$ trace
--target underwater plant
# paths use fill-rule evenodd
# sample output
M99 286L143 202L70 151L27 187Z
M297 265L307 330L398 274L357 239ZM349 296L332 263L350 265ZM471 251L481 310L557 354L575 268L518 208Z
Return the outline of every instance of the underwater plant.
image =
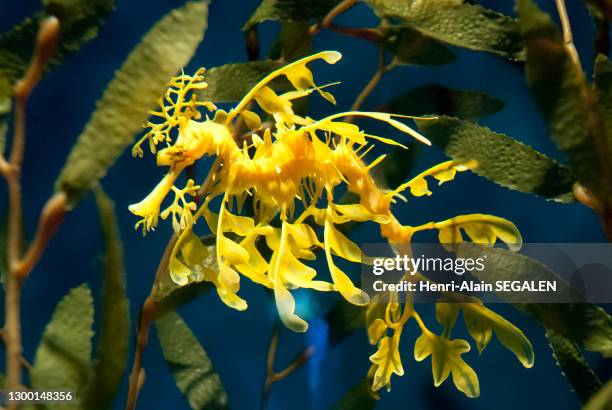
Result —
M107 66L99 62L124 34L142 27L155 2L144 8L108 0L43 0L41 9L0 35L0 173L6 182L6 219L0 221L0 243L6 248L0 266L5 319L0 334L7 360L0 382L7 392L69 392L71 403L6 403L6 408L90 409L142 408L254 408L315 408L358 409L389 408L407 397L404 385L420 385L431 398L408 396L415 407L470 406L483 392L477 406L513 407L497 395L523 391L523 402L537 408L534 391L554 403L594 410L611 408L612 390L608 368L612 350L612 315L594 303L519 303L495 310L479 299L451 294L420 306L407 291L367 294L349 269L371 263L360 247L365 238L355 227L374 227L391 252L411 254L421 238L436 238L442 248L458 256L463 245L491 256L483 274L491 281L543 273L553 281L560 277L540 262L519 253L524 238L538 238L538 227L582 225L565 240L612 239L612 64L609 59L612 6L608 0L565 5L565 1L516 0L514 14L505 3L459 0L262 0L241 23L248 61L242 61L230 32L243 9L217 2L209 19L209 2L192 0L166 14L148 31L115 73L73 146L58 124L83 125L77 106L94 100L86 92ZM309 403L295 401L312 390L291 391L291 401L268 400L272 388L308 363L308 390L335 369L321 360L344 355L332 350L354 334L360 349L330 388L362 380L338 399L328 392ZM470 58L478 52L496 73L474 83L495 82L514 97L513 74L522 73L539 113L504 109L504 101L480 91L448 87L483 73ZM140 202L129 205L143 188L141 165L124 153L132 146L132 157L143 157L147 147L166 175L145 172L146 183L158 183ZM259 364L268 326L272 327L260 396L253 397L236 382L254 383L248 359ZM577 11L587 9L595 28L579 35L593 41L594 57L574 46L570 16L584 26ZM539 144L529 126L540 113L560 151L544 154L523 141ZM216 311L207 295L240 312L270 302L272 319L235 314L236 323L225 323L229 310ZM281 370L276 370L283 331L306 344ZM167 366L185 400L182 404L158 389L159 364ZM435 186L464 182L451 201L428 201ZM57 157L70 151L52 189L40 191ZM527 214L551 210L533 223L501 201L514 194ZM490 351L477 373L470 359L490 345L494 333L504 350ZM431 375L417 383L420 369L405 370L410 361L431 360ZM332 65L345 85L318 82L327 66ZM522 137L514 139L477 123L492 113L491 128L507 127ZM149 362L151 334L160 344L163 360ZM423 272L405 273L401 280L436 283ZM122 226L137 216L136 231L161 231L144 238ZM205 65L198 50L209 24L214 35L208 38ZM66 63L84 72L77 80L70 70L46 76ZM205 315L208 335L187 323ZM115 8L134 15L104 24ZM509 359L494 378L485 367ZM437 164L422 167L416 158L434 155ZM86 205L92 195L100 214L92 217ZM454 215L476 207L505 217L479 213ZM7 24L14 12L3 5L0 20ZM139 301L131 332L130 299ZM259 28L277 23L279 31L268 32L260 37ZM480 193L479 176L495 191ZM525 320L509 316L510 307L524 313ZM331 114L320 116L319 103L332 108ZM47 302L61 298L52 315ZM455 387L436 389L451 377ZM91 268L101 277L74 272ZM83 48L84 60L68 58ZM86 282L66 291L69 281ZM532 371L536 350L542 359ZM343 35L355 43L334 42ZM364 20L369 26L344 26ZM557 365L545 360L549 350ZM599 217L600 228L587 215ZM88 45L99 33L101 42ZM361 77L371 67L371 79Z

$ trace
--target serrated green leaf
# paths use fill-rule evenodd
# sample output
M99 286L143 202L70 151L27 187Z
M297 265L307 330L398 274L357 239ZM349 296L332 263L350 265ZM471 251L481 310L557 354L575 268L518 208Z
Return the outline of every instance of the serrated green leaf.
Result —
M62 28L62 35L66 41L70 39L74 39L76 33L80 31L79 40L71 40L64 47L69 49L78 48L78 46L75 42L84 42L93 39L97 34L98 28L103 24L105 17L115 8L116 0L43 0L44 9L46 14L55 16L59 18Z
M424 116L434 114L460 118L463 119L474 119L496 113L503 109L505 102L481 92L469 90L461 90L449 88L434 84L419 87L397 97L390 102L386 108L388 112L406 115L417 116Z
M612 1L608 0L585 0L587 8L593 20L595 28L595 37L593 41L593 47L596 53L601 53L607 55L610 53L611 45L609 34L609 20L611 20L612 14Z
M366 309L362 306L358 306L350 303L342 299L337 302L328 312L325 318L328 326L328 341L331 346L335 346L341 342L355 331L361 329L365 326L365 315Z
M0 152L2 152L3 153L6 147L6 142L8 127L8 120L6 115L1 115L0 113ZM2 108L0 108L1 112Z
M153 297L157 304L156 315L161 316L177 309L181 306L194 300L214 288L211 283L204 280L192 280L187 284L182 286L178 285L171 281L169 274L166 279L159 282Z
M30 62L34 48L39 21L43 16L43 12L39 12L33 17L29 17L8 31L0 35L0 114L7 114L10 110L11 104L12 88L15 82L23 76Z
M0 283L3 284L5 283L7 272L8 274L8 268L7 251L6 253L7 245L7 230L8 226L7 222L7 218L5 215L0 221L0 249L6 250L0 253Z
M391 28L386 40L386 46L394 55L399 63L403 64L426 65L441 65L450 63L455 60L455 55L449 48L437 41L414 30L409 27L400 26Z
M530 147L506 135L495 133L485 127L469 122L443 116L436 119L420 120L415 121L419 128L433 143L440 148L450 157L455 160L464 161L474 160L478 161L478 167L472 171L504 187L527 193L533 193L558 202L573 202L572 186L573 182L568 168Z
M4 153L6 146L7 139L8 127L9 114L11 110L11 101L12 91L11 82L9 78L8 78L0 72L0 153Z
M265 21L307 21L314 18L320 18L326 15L335 5L339 3L339 0L323 0L314 2L310 0L263 0L253 14L245 24L242 30L246 31L256 25Z
M50 321L46 327L36 352L33 367L30 376L32 388L39 389L67 388L76 390L78 398L88 379L92 347L93 301L90 289L87 285L81 285L68 293L57 306ZM53 409L74 409L74 405L57 406Z
M498 248L492 248L472 243L464 242L456 246L455 250L458 257L466 258L476 256L486 258L487 262L484 269L480 271L474 269L472 272L477 278L488 283L493 283L498 280L517 281L556 281L558 286L557 291L559 295L571 295L570 290L570 285L547 266L539 261L524 255L504 249ZM506 302L513 303L518 303L524 306L524 297L518 293L510 293L506 292L501 296Z
M408 143L409 149L397 148L393 149L387 156L383 162L372 170L372 174L376 181L381 185L390 188L394 188L405 182L408 177L413 170L417 154L421 148L421 144L412 143Z
M503 57L517 59L521 57L521 52L523 47L517 23L514 19L476 4L464 4L462 0L403 1L399 0L363 0L381 16L396 18L405 24L431 38L455 46L492 53Z
M573 342L551 330L547 330L546 335L549 341L552 352L560 369L571 384L579 399L584 405L602 386L601 382L592 370L581 353Z
M598 98L601 105L602 120L607 131L606 133L607 151L608 149L607 158L612 161L612 63L607 57L600 54L596 58L594 70L594 86L599 98Z
M128 355L130 331L129 306L125 288L125 276L123 258L123 250L113 202L99 187L96 191L96 198L100 214L100 220L105 239L104 274L101 308L101 319L99 344L92 372L92 378L84 395L85 409L109 409L120 385L127 361Z
M60 43L55 55L49 63L49 68L53 68L62 64L66 57L75 52L84 44L94 38L108 15L114 8L116 0L45 0L43 10L28 18L8 31L0 35L0 136L2 136L2 127L6 125L6 117L11 108L11 98L13 84L22 77L29 64L34 48L39 22L46 15L55 15L60 19L61 29Z
M566 338L586 350L599 353L606 357L612 357L612 317L602 308L590 303L525 303L520 294L506 293L500 295L506 302L515 303L517 308L533 316L545 327ZM484 248L475 244L463 243L457 249L457 255L461 257L482 257L486 255L487 262L484 271L472 271L477 278L491 284L498 280L517 281L521 282L532 281L557 281L557 293L571 297L575 290L547 266L540 262L527 256L499 248Z
M517 4L520 25L527 49L527 63L525 67L527 81L540 110L547 121L553 138L559 147L567 154L573 173L578 181L596 195L607 200L610 190L610 177L612 177L606 131L601 119L602 110L581 69L574 63L561 35L549 15L543 12L530 0L519 0Z
M43 0L45 14L56 16L60 21L61 30L60 35L61 42L58 51L50 63L52 66L61 64L65 57L76 52L82 45L96 37L99 29L103 24L110 13L115 8L116 0Z
M612 409L612 381L608 381L588 402L584 407L583 410L608 410Z
M529 304L523 308L548 328L553 330L558 334L569 339L580 346L589 351L601 353L604 357L612 357L612 317L603 309L593 304L585 303L578 303L574 304Z
M284 61L293 61L306 56L312 54L312 37L308 32L311 25L306 21L287 21L281 23L281 29L277 40L269 52L269 59L281 59Z
M172 76L189 61L203 37L207 19L207 4L201 1L190 1L185 6L174 10L161 19L145 36L128 57L107 88L96 109L72 150L56 183L56 188L69 194L73 206L85 192L104 176L107 170L121 154L127 146L131 144L147 118L151 109L162 94L165 86Z
M349 389L340 400L333 406L332 410L373 410L376 404L376 400L371 389L371 383L366 379Z
M219 377L214 371L211 361L197 339L187 325L176 312L171 312L155 320L157 333L163 352L164 357L172 372L178 387L186 397L192 409L229 409L227 394Z
M282 63L271 61L256 61L252 62L238 63L227 64L207 70L205 74L205 81L209 86L199 93L199 99L205 101L211 101L215 103L234 102L241 100L248 92L248 91L267 75L282 66Z
M608 0L586 0L585 2L591 14L598 18L604 18L612 21L612 1Z

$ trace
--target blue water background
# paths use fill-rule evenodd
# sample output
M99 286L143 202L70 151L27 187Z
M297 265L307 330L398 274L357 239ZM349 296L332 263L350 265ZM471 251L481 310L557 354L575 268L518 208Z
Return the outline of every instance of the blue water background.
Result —
M53 184L71 147L82 130L109 80L141 37L166 12L184 2L176 0L120 1L99 34L63 67L44 78L29 103L27 142L23 173L24 207L27 232L33 232L40 208L53 192ZM535 367L526 370L495 338L480 357L475 348L463 357L478 372L482 394L479 399L467 399L455 389L450 379L438 388L433 388L430 362L416 363L412 357L412 346L419 333L412 323L403 334L402 357L406 375L393 378L392 392L382 392L377 409L572 409L580 406L575 395L555 364L540 326L509 306L496 305L494 309L519 326L535 345ZM249 310L241 313L225 307L212 292L179 310L207 351L226 388L233 409L259 408L268 343L277 314L265 291L244 279L240 295L249 301ZM528 242L585 242L605 240L596 216L583 206L558 204L500 187L474 175L463 174L455 181L435 190L431 198L417 199L395 208L401 220L407 223L425 222L473 212L493 213L514 221ZM452 87L484 91L507 102L503 111L480 120L483 125L512 136L556 158L565 159L548 138L546 128L528 92L520 68L485 53L456 50L457 62L441 67L401 67L386 76L362 108L371 109L419 85L434 83ZM282 329L277 364L279 369L306 345L317 345L317 352L309 364L273 387L269 402L269 409L327 409L366 374L373 348L368 345L364 331L357 332L336 348L326 347L326 327L322 317L338 296L299 292L298 311L309 319L311 329L305 336ZM25 285L22 302L24 355L32 360L41 333L56 304L69 289L88 281L99 301L102 244L95 204L90 194L70 215ZM171 230L167 223L144 238L132 228L137 219L126 210L129 204L140 200L157 182L164 171L156 167L152 156L133 160L128 149L104 179L102 184L115 201L125 249L131 314L134 321L139 307L149 291L154 271ZM216 0L210 6L209 27L204 41L186 71L246 60L242 26L259 2L244 0ZM376 46L324 31L314 40L314 50L333 49L341 51L345 57L335 66L316 65L316 76L324 81L343 81L334 90L340 109L346 109L373 73L376 56ZM154 333L144 358L147 379L138 401L141 409L188 409L187 403L175 386ZM576 43L586 70L591 71L593 26L581 1L567 1ZM0 0L0 32L39 9L41 2ZM376 18L363 4L338 19L339 24L358 26L375 24ZM415 172L445 158L434 148L421 151ZM265 23L260 29L263 53L270 46L279 29L275 23ZM353 233L356 242L372 241L377 235L375 228L366 226ZM609 378L612 369L596 355L588 355L595 369L604 378ZM484 5L512 14L513 1L483 1ZM312 117L333 112L334 108L321 101L312 104ZM419 307L427 323L436 328L432 305ZM127 390L126 377L114 407L121 410ZM405 137L374 124L372 129L397 138ZM538 2L556 18L553 0Z

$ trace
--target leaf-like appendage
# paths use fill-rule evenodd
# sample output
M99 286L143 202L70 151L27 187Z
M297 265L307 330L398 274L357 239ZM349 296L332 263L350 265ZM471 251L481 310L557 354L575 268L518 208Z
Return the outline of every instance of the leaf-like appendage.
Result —
M203 37L207 19L207 4L202 1L193 1L171 12L156 24L129 56L106 89L102 98L97 104L97 108L72 150L56 183L57 189L69 193L72 204L76 203L83 193L105 175L107 170L115 161L127 146L131 144L149 115L149 110L154 107L168 81L178 70L186 65Z
M462 215L439 222L433 224L433 227L439 230L439 240L441 244L447 245L450 250L454 244L458 244L463 242L463 237L460 230L464 230L468 237L475 243L492 246L499 240L505 243L511 250L515 251L520 249L522 245L522 238L520 233L513 223L503 218L491 215L479 214L471 214L469 215Z
M391 336L385 336L379 341L377 351L370 357L370 361L372 362L375 369L372 390L377 391L386 386L389 390L392 382L390 382L392 374L402 376L404 372L399 352L399 337Z
M478 397L480 393L478 377L473 369L461 358L461 354L468 352L471 349L467 341L459 339L450 340L432 333L428 332L423 334L416 340L414 351L415 360L422 361L431 355L432 359L432 371L435 386L438 386L446 380L451 373L455 386L467 396L471 398Z

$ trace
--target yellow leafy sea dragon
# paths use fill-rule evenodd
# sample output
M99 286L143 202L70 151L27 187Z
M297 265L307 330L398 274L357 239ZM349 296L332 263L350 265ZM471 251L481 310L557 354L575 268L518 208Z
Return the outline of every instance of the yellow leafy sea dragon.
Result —
M172 218L173 227L179 236L170 256L169 269L172 280L180 285L187 284L191 275L204 275L204 279L213 283L221 300L229 306L239 310L247 309L247 302L238 296L241 275L272 290L281 321L296 332L305 332L309 325L295 313L295 301L290 290L300 288L339 292L347 301L357 305L368 305L369 297L336 265L335 258L361 263L361 249L336 227L352 221L370 221L379 225L381 234L392 244L407 244L418 231L436 229L442 243L461 241L463 231L473 242L495 244L498 239L510 245L521 242L520 234L511 222L495 216L472 214L417 226L402 225L391 212L391 206L408 189L413 196L431 195L427 178L433 178L440 184L452 180L457 173L477 166L475 162L463 163L449 161L435 166L393 190L380 188L371 175L371 169L385 159L384 154L369 164L363 159L374 141L405 147L394 140L365 133L357 126L341 119L348 117L367 117L384 122L426 145L431 143L416 131L396 119L401 116L377 112L343 112L318 120L295 114L293 102L314 92L335 105L334 96L315 83L308 64L319 58L332 65L342 57L337 51L325 51L304 58L274 71L254 86L229 113L218 108L211 102L197 101L198 91L206 88L203 68L191 76L183 74L172 79L157 111L151 113L158 121L147 123L149 130L133 149L134 156L142 156L142 144L148 141L152 152L157 154L157 165L168 167L168 172L150 194L128 209L142 219L135 225L145 232L155 228L159 218ZM393 295L390 303L370 303L366 317L369 339L378 349L370 358L373 392L390 385L391 375L404 373L399 351L400 336L407 321L414 318L422 333L415 343L415 360L420 361L431 355L434 382L437 387L451 374L456 387L470 397L479 396L478 377L460 356L471 348L466 340L451 339L450 333L461 309L469 332L480 352L488 344L494 330L501 343L512 351L526 368L533 365L533 347L519 329L479 303L437 303L437 319L444 327L441 336L429 330L411 303L400 304L398 295ZM207 155L217 158L205 183L199 187L191 178L181 190L174 183L184 169ZM215 236L217 269L211 269L202 263L208 256L207 250L192 228L202 216ZM323 249L332 282L324 281L304 261L316 259L316 248ZM342 204L335 201L335 189L342 186L359 197L355 203ZM231 131L239 122L251 130L250 138L239 143ZM273 87L273 80L284 78L291 84L293 90L279 94ZM247 197L251 197L254 217L239 215ZM254 107L271 117L273 125L264 127ZM162 203L172 190L175 199L162 210ZM260 241L265 241L271 256L263 257ZM215 114L202 120L201 107ZM194 198L204 199L199 208ZM158 151L157 146L162 143L167 145Z

